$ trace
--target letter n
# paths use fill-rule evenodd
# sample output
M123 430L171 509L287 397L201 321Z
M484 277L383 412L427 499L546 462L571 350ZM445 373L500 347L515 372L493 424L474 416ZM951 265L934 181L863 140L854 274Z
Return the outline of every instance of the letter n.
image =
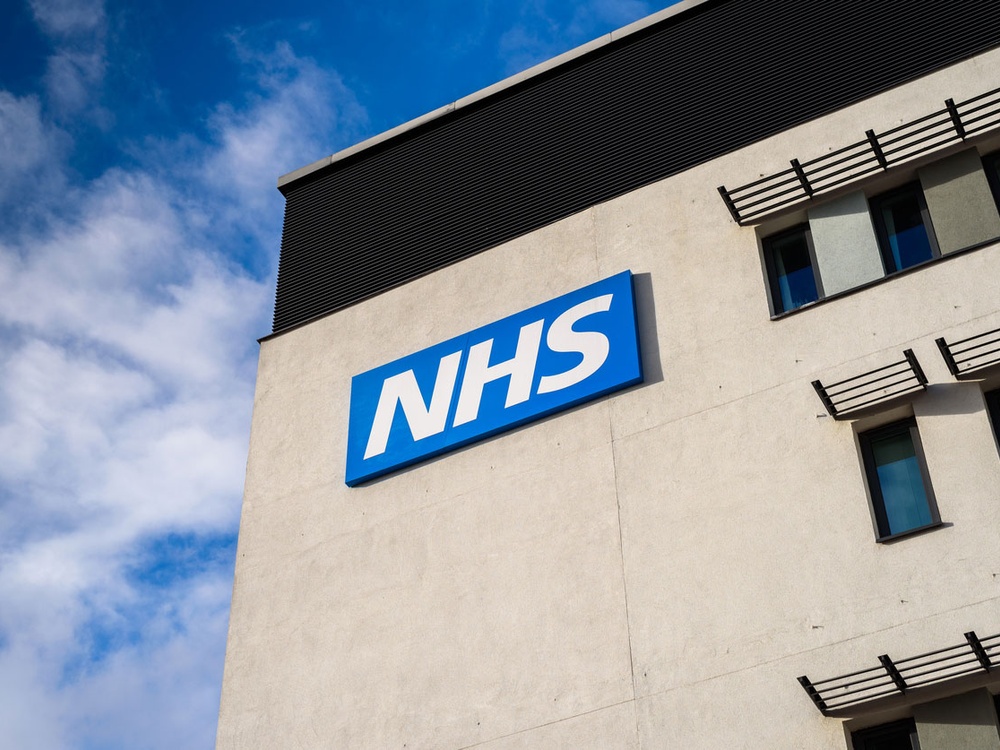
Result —
M368 459L385 452L396 409L397 402L401 407L414 441L442 432L445 428L461 358L461 351L444 356L440 362L429 406L424 401L412 369L387 378L383 383L364 457Z

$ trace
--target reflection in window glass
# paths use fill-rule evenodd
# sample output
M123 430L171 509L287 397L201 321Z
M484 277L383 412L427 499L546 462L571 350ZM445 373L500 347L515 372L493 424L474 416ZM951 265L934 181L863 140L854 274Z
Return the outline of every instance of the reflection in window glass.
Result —
M935 255L924 219L922 194L919 185L913 184L875 200L877 217L881 224L886 262L888 272L899 271L930 259Z
M892 535L931 524L932 520L918 460L909 430L872 440L871 447L888 525L888 534Z
M777 293L775 301L776 312L786 312L817 300L819 296L808 243L806 229L802 227L768 239L766 246L772 268L772 285Z
M940 521L934 500L929 478L921 449L915 421L912 417L859 435L878 539L883 540L908 532L932 526Z

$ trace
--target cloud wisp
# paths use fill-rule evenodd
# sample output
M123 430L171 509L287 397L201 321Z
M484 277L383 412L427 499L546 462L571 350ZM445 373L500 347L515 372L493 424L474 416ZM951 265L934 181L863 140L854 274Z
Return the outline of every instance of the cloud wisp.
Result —
M30 0L30 7L35 20L41 30L52 40L54 49L48 60L45 82L49 101L56 115L64 119L84 113L103 125L108 123L110 113L96 105L106 68L105 45L107 26L103 3L99 0Z
M589 0L569 6L548 3L544 0L522 0L519 11L520 19L500 37L498 53L505 64L507 75L513 75L564 52L568 45L573 46L590 41L598 36L601 29L616 29L651 13L651 5L643 0ZM564 12L572 7L570 15Z
M0 196L0 485L0 724L11 748L210 747L214 736L256 357L255 337L267 331L282 205L274 186L275 176L332 150L355 131L365 114L339 79L280 43L263 54L236 45L249 85L238 101L218 106L210 116L210 141L152 134L139 166L109 169L84 181L65 166L75 141L60 119L68 112L97 106L103 72L104 14L99 4L35 1L31 8L55 48L43 90L22 98L0 90L0 144L13 158L0 165L0 184L17 186ZM92 65L71 57L85 48L96 57Z

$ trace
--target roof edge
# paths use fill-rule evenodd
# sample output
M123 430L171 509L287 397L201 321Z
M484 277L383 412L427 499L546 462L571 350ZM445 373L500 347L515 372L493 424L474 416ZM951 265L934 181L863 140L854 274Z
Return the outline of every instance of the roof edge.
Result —
M279 189L330 165L376 146L460 109L467 107L572 61L582 56L641 31L674 16L680 15L711 0L682 0L677 3L568 51L425 114L279 177L277 183Z

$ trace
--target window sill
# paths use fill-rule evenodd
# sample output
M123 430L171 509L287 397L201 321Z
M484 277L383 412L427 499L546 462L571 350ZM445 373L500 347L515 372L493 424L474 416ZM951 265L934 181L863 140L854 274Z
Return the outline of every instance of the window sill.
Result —
M889 535L875 538L877 543L891 543L901 539L920 534L949 525L951 525L939 520L926 525Z
M825 304L863 291L909 274L979 249L1000 243L1000 236L944 255L935 257L923 262L870 281L853 288L844 290L805 304L795 309L770 315L771 321L779 321Z

